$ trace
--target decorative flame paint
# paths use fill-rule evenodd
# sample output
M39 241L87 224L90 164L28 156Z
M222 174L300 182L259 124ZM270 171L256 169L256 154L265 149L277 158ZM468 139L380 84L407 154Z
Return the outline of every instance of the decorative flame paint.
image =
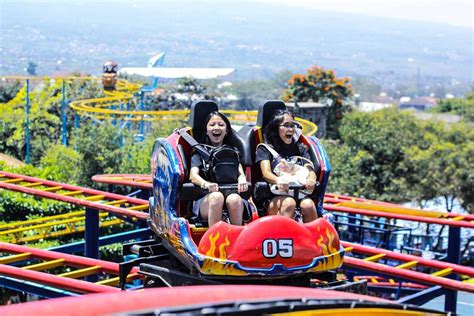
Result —
M218 245L218 241L221 236L219 230L214 234L209 235L209 242L210 246L208 251L206 252L202 267L202 273L207 274L222 275L244 276L248 274L240 269L235 269L235 264L233 263L226 262L227 256L226 247L230 245L229 239L227 235L225 237L225 241ZM216 255L216 249L218 250Z
M324 239L322 235L320 237L317 241L317 245L322 248L322 253L324 256L317 266L313 267L310 271L316 272L319 271L324 271L337 268L341 266L342 262L342 257L337 246L337 239L335 235L328 229L326 229L326 235L328 240L326 245L323 241Z

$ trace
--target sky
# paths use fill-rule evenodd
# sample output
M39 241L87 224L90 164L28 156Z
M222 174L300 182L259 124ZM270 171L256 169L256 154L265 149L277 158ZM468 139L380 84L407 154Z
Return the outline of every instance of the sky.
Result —
M473 17L473 11L474 5L472 0L254 0L255 2L270 3L278 3L293 6L309 8L327 11L341 12L374 16L395 18L442 23L459 26L474 28Z
M324 11L339 12L368 15L373 16L386 17L433 22L449 24L455 26L474 28L473 13L474 1L470 0L230 0L244 4L250 2L281 4L297 7L316 9ZM69 0L69 2L82 3L92 2L113 3L115 2L137 4L149 2L160 3L156 0ZM229 0L158 0L164 2L201 3L223 2ZM64 3L62 0L24 0L22 1L37 3L53 2ZM9 2L17 0L0 0L0 9L2 2Z

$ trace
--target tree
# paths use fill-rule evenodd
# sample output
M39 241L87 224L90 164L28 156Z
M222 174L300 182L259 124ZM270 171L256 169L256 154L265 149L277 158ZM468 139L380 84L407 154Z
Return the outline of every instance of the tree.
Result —
M119 173L119 167L124 156L124 152L120 147L120 136L117 132L117 128L106 122L103 124L83 124L79 131L79 136L77 140L77 151L81 154L82 158L79 164L80 173L80 185L89 186L98 185L91 182L91 176L99 174L108 174Z
M21 84L18 80L13 82L9 82L3 83L0 86L0 103L6 103L13 99L21 89Z
M422 131L416 123L415 117L408 113L390 109L369 113L353 112L343 118L340 130L341 138L339 142L333 142L326 145L331 159L332 172L330 183L330 189L341 193L394 202L409 200L414 197L409 187L413 176L408 167L403 163L409 153L406 149L417 142L424 143Z
M466 94L463 98L443 99L439 101L438 105L432 109L433 112L446 113L450 113L459 115L464 117L468 122L474 122L474 86L470 93Z
M464 124L460 124L445 126L439 123L426 123L425 128L425 137L430 139L429 146L423 147L414 146L410 149L411 155L407 157L407 164L417 167L416 172L418 180L412 188L416 193L418 201L429 200L438 197L444 198L447 212L451 212L453 208L455 199L459 199L465 209L472 213L474 210L474 198L472 194L472 190L474 186L474 177L472 173L474 169L474 133Z
M314 66L307 70L306 75L298 74L293 75L288 82L288 86L282 98L286 102L294 101L299 102L306 102L311 101L329 104L329 109L327 123L327 134L333 138L339 138L338 129L342 118L350 109L350 99L352 96L352 88L347 77L341 78L337 78L333 70L326 70L322 67Z
M421 207L427 201L442 196L446 201L447 211L451 211L456 198L460 200L464 208L473 213L474 198L472 194L474 179L472 172L474 168L474 133L468 124L443 125L439 122L418 121L411 113L390 109L370 113L354 112L344 118L340 129L341 139L337 142L327 142L326 148L331 159L332 171L329 190L351 195L362 196L373 199L395 202L417 201Z

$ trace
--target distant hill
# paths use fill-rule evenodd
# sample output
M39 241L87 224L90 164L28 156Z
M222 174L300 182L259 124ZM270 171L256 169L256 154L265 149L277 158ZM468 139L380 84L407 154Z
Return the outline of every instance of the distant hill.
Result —
M59 1L19 1L2 1L1 7L2 15L1 34L3 50L0 74L20 74L29 60L37 63L39 74L49 74L57 70L78 70L98 74L104 61L112 57L121 66L144 66L151 55L158 52L167 52L164 65L174 67L228 67L237 69L237 79L266 78L281 70L303 71L313 64L337 70L338 75L369 76L387 83L401 82L421 76L426 84L461 82L468 85L473 82L472 29L425 22L419 22L337 13L331 13L285 6L243 2L202 2L190 4L158 1L144 4L101 2L74 3Z

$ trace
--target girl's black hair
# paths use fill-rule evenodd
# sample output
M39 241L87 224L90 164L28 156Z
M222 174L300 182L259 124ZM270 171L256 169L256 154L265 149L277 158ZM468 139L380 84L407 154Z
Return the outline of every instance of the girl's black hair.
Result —
M264 129L265 142L271 145L277 152L281 152L285 146L287 149L289 145L291 150L295 150L300 149L300 146L304 146L304 144L297 142L293 139L290 145L285 144L281 139L279 135L279 131L280 125L283 121L285 115L290 115L294 120L294 117L292 113L286 110L277 110L271 120Z
M207 134L207 125L210 120L213 116L218 116L225 122L226 126L226 134L223 140L223 144L230 145L228 146L233 146L234 138L234 134L229 119L223 114L217 111L213 111L207 116L205 120L203 133L201 137L200 142L205 144L212 145L212 144Z

